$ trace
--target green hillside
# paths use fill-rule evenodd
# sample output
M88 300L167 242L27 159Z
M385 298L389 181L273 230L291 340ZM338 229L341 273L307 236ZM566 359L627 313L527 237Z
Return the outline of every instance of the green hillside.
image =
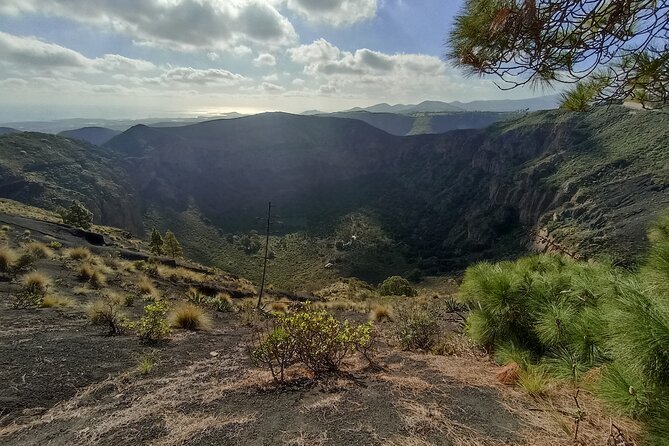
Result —
M580 257L611 255L615 261L630 265L644 248L643 235L649 221L669 205L669 161L665 141L669 140L669 121L666 114L611 106L584 113L553 110L528 114L478 130L457 130L437 135L393 136L359 120L325 117L270 114L170 128L132 127L101 148L62 138L37 134L8 135L0 138L2 154L1 196L53 208L73 198L82 199L102 222L120 225L139 233L152 227L175 230L190 257L257 280L260 269L258 252L249 252L239 242L262 232L267 202L272 201L276 210L271 247L276 257L270 262L271 282L284 288L313 286L340 276L356 276L375 283L392 274L405 274L418 266L427 275L461 269L476 259L513 257L533 249L561 250Z

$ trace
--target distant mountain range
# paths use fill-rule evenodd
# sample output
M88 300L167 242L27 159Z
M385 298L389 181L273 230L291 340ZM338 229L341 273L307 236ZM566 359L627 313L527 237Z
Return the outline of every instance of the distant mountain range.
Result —
M425 101L418 104L409 105L401 104L392 105L385 103L377 104L366 108L356 107L345 112L357 112L364 111L374 113L387 113L404 114L427 113L464 112L501 112L532 111L545 110L557 108L559 96L555 95L517 100L486 100L474 101L465 103L457 101L448 103L440 101ZM311 111L302 113L305 114L318 114Z
M7 127L0 127L0 135L18 133L22 132L21 131L13 128Z
M115 136L121 133L121 131L102 127L85 127L79 129L64 131L59 133L58 135L68 138L82 140L97 145L101 145L105 143Z

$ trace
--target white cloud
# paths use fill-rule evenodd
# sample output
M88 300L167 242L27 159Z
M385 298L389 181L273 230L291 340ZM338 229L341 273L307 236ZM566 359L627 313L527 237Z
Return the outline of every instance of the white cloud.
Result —
M254 65L258 67L265 66L275 66L276 64L276 58L272 55L267 53L263 53L253 60Z
M112 72L116 71L135 72L151 71L157 68L154 64L145 60L128 58L117 54L107 54L97 58L89 58L73 50L51 43L45 42L34 37L25 37L8 34L0 31L0 64L22 73L34 71L41 74L46 70L97 72Z
M197 69L189 67L179 67L170 69L163 74L162 78L167 81L199 85L217 84L224 85L233 85L245 80L245 77L222 69Z
M323 24L328 24L336 26L347 26L373 18L376 14L378 7L377 0L274 0L286 5L290 9L295 11L307 21Z
M431 76L443 74L446 69L445 64L436 57L417 54L400 54L390 55L364 48L351 52L342 51L335 46L323 39L319 39L310 44L297 47L288 50L288 54L293 61L304 65L304 73L316 76L392 76L401 73L419 76Z
M79 53L61 46L41 41L35 38L31 38L21 37L5 33L0 31L0 62L5 64L10 63L18 64L33 68L40 68L44 67L53 68L69 68L76 67L83 68L91 65L92 61L86 58Z
M3 0L0 14L11 14L15 15L29 13L62 17L128 35L139 45L155 46L184 51L209 51L217 49L229 49L257 44L265 46L278 47L296 42L297 35L291 23L277 11L271 2L255 0L116 0Z
M231 52L235 55L240 57L252 54L253 53L252 49L247 46L243 45L239 45L231 49Z
M263 80L269 82L274 82L278 81L278 76L275 72L274 74L268 75L262 77Z
M261 85L261 89L266 92L271 93L277 93L282 92L286 89L283 87L270 82L263 82Z
M304 85L306 83L304 79L299 78L295 78L292 80L292 84L295 86L300 87Z

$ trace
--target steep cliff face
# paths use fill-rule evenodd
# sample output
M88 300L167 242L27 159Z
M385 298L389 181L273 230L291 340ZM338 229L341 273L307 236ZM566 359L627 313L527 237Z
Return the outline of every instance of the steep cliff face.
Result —
M137 233L142 232L142 216L140 206L132 186L119 158L109 151L84 142L70 140L62 137L36 133L20 133L19 134L0 136L0 196L51 210L69 206L72 200L81 200L93 213L95 222L121 227Z

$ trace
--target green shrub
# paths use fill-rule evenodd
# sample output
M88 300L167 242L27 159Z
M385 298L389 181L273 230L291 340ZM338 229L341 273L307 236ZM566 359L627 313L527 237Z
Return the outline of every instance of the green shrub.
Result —
M669 317L669 214L657 222L649 231L650 249L638 272L617 271L606 263L578 262L563 257L547 255L532 256L512 262L484 263L469 268L465 274L458 298L473 309L468 318L466 328L468 334L478 344L493 348L501 361L513 360L524 368L518 384L535 396L541 395L546 387L547 374L563 379L568 379L578 386L581 378L594 366L602 366L601 378L594 386L597 394L619 412L644 422L647 443L654 446L669 444Z
M70 207L70 208L61 210L60 213L62 219L65 224L81 228L86 230L90 229L92 225L93 215L80 201L74 201Z
M167 317L169 310L169 304L164 301L157 301L144 306L144 311L142 316L137 324L137 333L140 338L148 342L155 342L164 338L170 335L171 329Z
M285 379L285 369L296 361L296 343L294 337L287 331L283 327L279 325L270 332L264 335L263 337L251 351L252 358L257 365L261 365L267 367L270 371L274 380L277 382L283 383Z
M231 297L224 293L220 293L215 296L207 299L206 301L206 305L216 311L221 312L234 312L235 308L234 304Z
M294 362L300 362L316 374L339 370L343 360L357 351L369 359L373 340L373 327L371 323L353 325L348 321L339 321L322 309L314 309L309 304L305 307L292 313L278 316L274 327L270 332L259 338L257 344L251 351L251 355L257 362L270 368L275 379L282 381L284 367Z
M378 290L380 295L385 296L403 296L412 297L418 295L415 289L411 287L409 281L400 276L393 276L388 278L379 286Z
M428 351L437 343L440 332L440 327L435 315L425 307L412 307L399 313L397 319L397 328L399 341L402 348L409 350L417 349Z

